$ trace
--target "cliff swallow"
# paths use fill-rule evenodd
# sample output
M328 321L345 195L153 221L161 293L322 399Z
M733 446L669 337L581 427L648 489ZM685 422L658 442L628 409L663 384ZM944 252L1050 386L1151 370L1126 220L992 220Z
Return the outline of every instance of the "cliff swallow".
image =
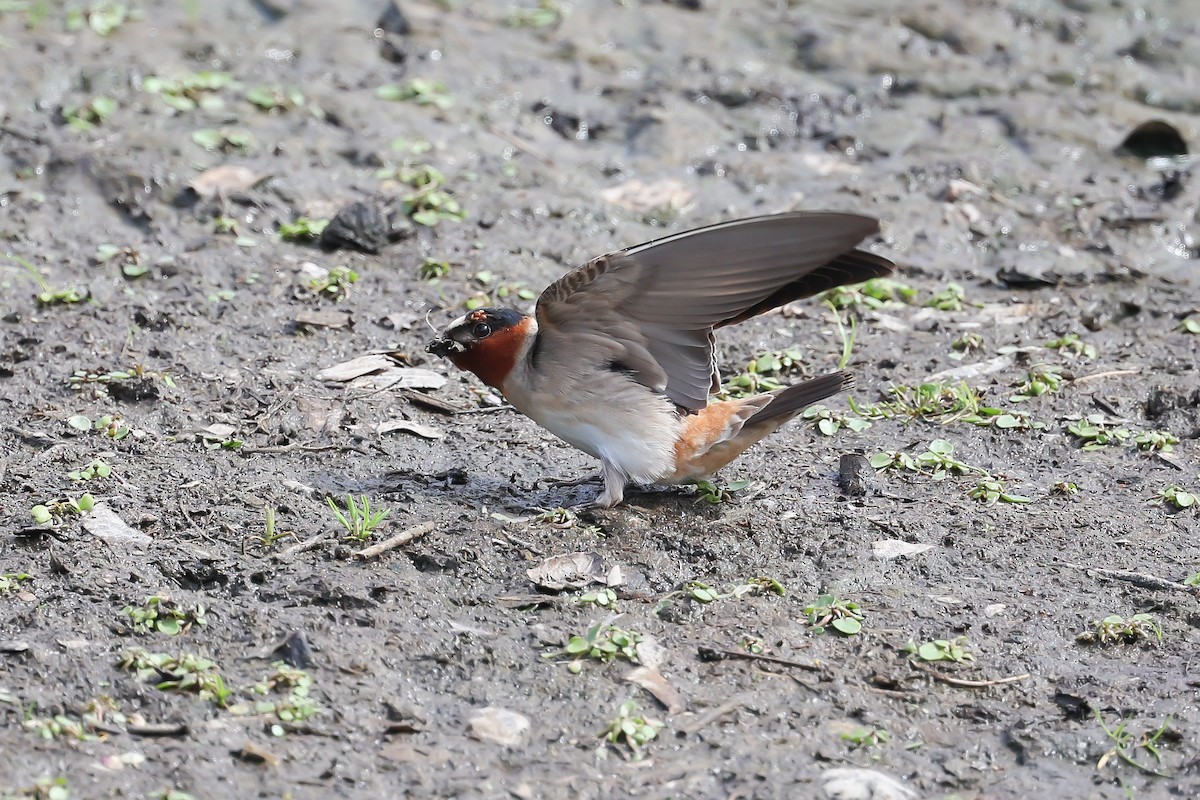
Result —
M883 257L854 248L879 229L875 218L825 211L788 213L726 222L673 235L599 257L565 274L541 293L532 316L510 308L480 308L452 321L427 347L501 392L513 407L571 445L601 460L604 489L594 504L605 509L622 501L626 482L683 484L708 477L812 404L851 386L853 378L841 370L753 397L709 402L721 386L714 355L714 331L819 292L891 273L895 266Z

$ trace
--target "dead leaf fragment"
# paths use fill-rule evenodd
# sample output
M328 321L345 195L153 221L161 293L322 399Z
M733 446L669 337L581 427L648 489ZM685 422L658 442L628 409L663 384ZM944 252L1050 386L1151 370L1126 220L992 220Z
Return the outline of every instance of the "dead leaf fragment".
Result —
M692 201L693 193L679 181L672 179L665 179L649 183L634 179L599 192L600 198L609 203L632 211L639 214L648 214L682 210Z
M410 433L426 439L439 439L444 437L444 433L434 427L403 419L397 419L379 423L375 430L379 435L399 431Z
M582 588L593 583L605 582L605 573L602 556L594 552L577 552L549 557L537 566L529 569L526 574L535 585L553 591Z
M351 315L349 311L327 310L309 310L305 309L297 313L293 321L298 325L309 327L321 327L335 329L350 327L352 323Z
M247 762L254 763L266 764L273 767L280 765L280 758L274 754L252 742L247 741L238 749L233 751L233 755Z
M823 796L829 800L910 800L918 797L917 793L895 779L885 774L874 770L859 768L837 768L826 770L821 776Z
M902 540L886 539L873 542L872 546L874 558L885 561L915 555L933 549L934 545L911 543Z
M102 502L97 502L89 513L83 516L81 526L93 535L111 544L126 544L138 546L147 546L153 543L151 538L128 525L115 513Z
M316 379L320 381L345 382L370 376L366 383L379 387L436 390L445 385L447 378L438 372L426 369L397 366L394 360L381 353L362 356L325 368L317 372Z
M630 671L624 679L641 687L651 694L666 710L670 714L678 714L685 710L686 706L675 687L656 669L640 666Z
M531 721L522 714L503 708L488 706L473 713L469 720L472 736L483 741L489 741L503 746L512 747L522 744L531 727Z
M235 165L221 165L201 172L189 181L188 186L202 199L209 200L217 196L227 196L247 190L264 177L246 167Z

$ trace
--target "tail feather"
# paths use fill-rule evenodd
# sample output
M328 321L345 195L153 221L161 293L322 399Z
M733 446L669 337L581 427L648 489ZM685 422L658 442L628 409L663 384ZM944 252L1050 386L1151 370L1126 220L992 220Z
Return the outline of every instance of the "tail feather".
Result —
M843 370L811 379L799 384L774 391L771 402L747 420L744 426L748 427L782 417L794 415L805 408L853 386L855 376Z

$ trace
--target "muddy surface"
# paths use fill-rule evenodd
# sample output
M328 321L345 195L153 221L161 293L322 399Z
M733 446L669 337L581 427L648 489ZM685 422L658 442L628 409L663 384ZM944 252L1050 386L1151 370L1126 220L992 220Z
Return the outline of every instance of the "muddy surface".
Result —
M1188 165L1118 157L1113 150L1137 124L1162 119L1200 148L1200 29L1192 2L933 2L885 13L869 2L408 3L379 30L379 2L141 2L105 37L103 11L72 31L58 3L3 4L0 115L0 410L0 796L46 796L60 778L74 797L692 797L820 797L832 768L870 767L927 798L1192 797L1200 794L1200 601L1183 582L1200 570L1197 509L1164 505L1166 487L1200 490L1200 383L1196 336L1200 182ZM898 262L910 302L852 304L854 403L862 411L950 369L997 406L1045 427L981 427L954 416L876 418L861 432L797 422L746 454L721 479L753 483L716 505L685 489L631 491L626 506L555 524L537 512L586 501L599 487L548 484L597 467L422 351L430 330L482 295L519 304L567 268L604 251L721 219L804 207L856 210L881 218L884 233L868 247ZM738 327L720 341L727 377L762 352L798 347L802 356L783 381L833 368L843 347L830 309L811 301ZM645 637L637 654L677 696L670 709L628 679L632 663L544 657L604 621ZM877 490L849 497L835 483L842 454L923 453L939 438L973 471L945 476L882 468ZM597 578L619 567L615 612L577 600L590 589L540 590L526 572L548 557L583 552ZM118 662L135 649L211 659L229 697L154 686L182 668L131 670ZM597 738L628 699L664 725L641 757ZM279 226L356 204L340 250L280 239ZM125 610L152 595L205 615L176 635L136 632ZM390 371L348 382L318 378L321 369L387 349L448 378ZM368 543L347 541L325 499L353 494L390 513ZM823 592L862 606L861 634L814 633L804 611ZM1077 641L1100 618L1146 613L1142 638L1121 644ZM1091 413L1131 437L1090 451L1066 428ZM904 645L959 637L974 661L920 661ZM404 205L425 165L440 171L446 196L422 195L426 226ZM1058 390L1013 403L1028 372L1060 366ZM984 471L1028 503L985 503L969 495ZM413 541L366 560L354 552L415 527ZM1171 452L1138 449L1134 436L1157 430L1179 439ZM360 276L342 292L311 287L339 265ZM291 688L278 660L305 667L311 687ZM787 593L732 591L761 576L779 581ZM1042 346L1072 333L1095 352ZM97 506L81 516L62 503L88 492ZM488 706L520 717L487 730ZM924 305L956 282L965 299ZM109 466L85 481L68 477L99 459Z

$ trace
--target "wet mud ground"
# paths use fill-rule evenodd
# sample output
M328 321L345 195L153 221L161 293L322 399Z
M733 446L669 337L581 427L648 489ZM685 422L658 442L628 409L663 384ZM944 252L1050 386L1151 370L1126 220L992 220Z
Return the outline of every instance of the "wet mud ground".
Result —
M1199 492L1200 379L1195 372L1200 185L1190 165L1121 157L1112 151L1135 125L1161 119L1200 148L1200 36L1194 4L1162 2L724 2L408 3L377 32L380 3L224 2L132 2L113 31L103 8L74 18L58 3L2 4L0 116L0 574L0 796L143 797L842 797L828 770L871 768L906 785L862 796L945 798L1180 798L1200 795L1200 634L1198 510L1163 501L1168 486ZM853 209L882 219L882 236L866 245L896 262L905 288L891 303L840 294L859 386L829 406L844 422L930 379L977 389L983 405L1017 412L1010 427L974 425L941 404L828 434L800 420L753 449L720 478L752 484L716 505L685 489L632 491L625 506L564 521L538 512L586 501L597 486L561 487L544 479L588 475L597 465L508 410L471 379L421 354L430 330L482 297L520 304L564 270L602 252L710 222L795 208ZM739 326L719 342L727 378L764 352L800 348L782 382L833 368L843 348L832 310L813 300ZM853 497L835 482L842 454L919 456L940 438L967 474L880 468L876 490ZM658 696L627 679L634 663L548 657L599 622L643 636L635 652ZM575 553L593 577L614 580L615 609L578 601L603 585L551 592L527 574L549 557ZM370 542L347 541L325 499L352 494L390 512ZM598 738L628 699L663 726L640 754ZM337 250L280 237L280 225L324 218L362 202ZM825 593L861 605L860 634L814 633L804 609ZM164 596L185 616L178 634L136 632L128 613ZM318 372L377 350L408 354L387 371L344 382ZM974 660L927 662L904 647L954 639ZM1110 614L1142 627L1119 642L1077 640ZM1057 390L1016 403L1029 371L1050 373ZM354 552L414 527L413 540L368 560ZM1026 504L972 497L985 474ZM133 650L207 662L128 665ZM319 289L339 265L359 274L343 291ZM1067 429L1098 413L1092 450ZM740 589L765 576L787 594ZM70 508L86 491L97 505L82 515Z

